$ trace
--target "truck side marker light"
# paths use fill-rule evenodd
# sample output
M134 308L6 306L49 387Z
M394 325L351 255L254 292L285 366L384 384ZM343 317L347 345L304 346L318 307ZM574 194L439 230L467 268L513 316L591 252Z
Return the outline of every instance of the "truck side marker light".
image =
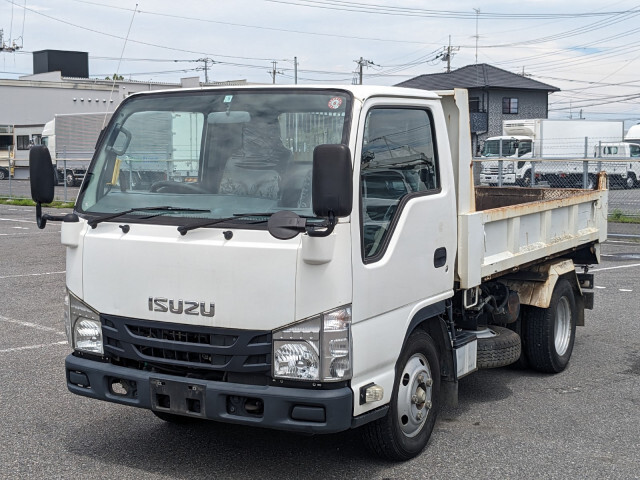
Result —
M383 400L384 392L383 387L372 383L361 387L360 392L360 404L371 403Z

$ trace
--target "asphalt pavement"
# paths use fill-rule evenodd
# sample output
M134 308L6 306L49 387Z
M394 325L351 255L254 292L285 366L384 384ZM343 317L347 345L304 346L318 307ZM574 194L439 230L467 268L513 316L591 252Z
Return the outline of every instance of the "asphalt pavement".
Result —
M592 269L596 279L595 309L586 313L586 327L579 327L573 354L568 368L557 376L505 368L478 372L459 381L459 407L441 410L430 444L422 455L406 463L390 463L373 458L362 446L358 430L323 436L302 436L289 433L207 422L189 426L170 425L154 417L151 412L75 396L67 391L64 376L64 358L69 352L62 322L65 262L64 249L59 242L60 225L50 221L44 231L36 229L34 208L0 205L0 479L76 478L215 479L424 479L640 479L640 329L638 324L640 301L640 241L625 237L613 237L602 246L603 262Z

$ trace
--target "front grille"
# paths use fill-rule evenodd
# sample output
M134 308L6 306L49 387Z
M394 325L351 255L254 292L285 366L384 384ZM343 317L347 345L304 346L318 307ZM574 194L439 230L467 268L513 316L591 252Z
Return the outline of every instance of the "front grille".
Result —
M267 331L245 330L197 326L150 321L111 316L101 316L105 353L115 363L130 366L137 364L139 368L157 368L180 372L198 371L225 373L269 374L271 369L271 333Z

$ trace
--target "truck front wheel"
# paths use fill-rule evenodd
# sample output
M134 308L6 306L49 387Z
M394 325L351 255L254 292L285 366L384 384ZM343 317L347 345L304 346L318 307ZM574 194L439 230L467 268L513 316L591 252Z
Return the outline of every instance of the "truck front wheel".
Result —
M417 330L409 337L396 365L396 374L391 401L386 416L364 426L363 438L367 447L380 457L398 461L407 460L416 456L426 447L434 426L439 408L440 378L439 356L434 341L425 331Z
M554 289L549 307L545 309L533 307L527 308L527 315L523 327L526 331L524 345L530 365L535 370L551 373L559 373L565 369L571 356L575 340L576 320L576 304L573 290L571 285L566 279L560 279Z

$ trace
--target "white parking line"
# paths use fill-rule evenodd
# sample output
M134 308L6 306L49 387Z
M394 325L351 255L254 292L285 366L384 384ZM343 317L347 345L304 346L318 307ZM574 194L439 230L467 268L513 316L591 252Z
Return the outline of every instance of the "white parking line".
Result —
M25 223L36 224L36 222L32 220L22 220L10 218L0 218L0 221L7 221L14 222Z
M610 270L626 268L639 267L640 263L638 264L623 265L621 266L609 267L597 269L590 269L589 272L598 272Z
M56 328L50 327L45 326L29 322L26 322L5 317L0 315L0 321L8 323L11 323L26 327L33 328L39 330L47 331L55 333L59 335L67 335L63 332L59 332Z
M65 341L60 341L62 342L58 342L47 344L43 344L12 348L1 350L0 349L0 354L20 351L27 350L39 349L41 348L59 345L65 345L69 342Z
M0 279L17 278L23 277L40 276L55 275L64 274L67 272L65 271L59 271L57 272L48 272L42 273L24 274L12 275L4 276L0 276ZM1 316L0 319L2 318Z

